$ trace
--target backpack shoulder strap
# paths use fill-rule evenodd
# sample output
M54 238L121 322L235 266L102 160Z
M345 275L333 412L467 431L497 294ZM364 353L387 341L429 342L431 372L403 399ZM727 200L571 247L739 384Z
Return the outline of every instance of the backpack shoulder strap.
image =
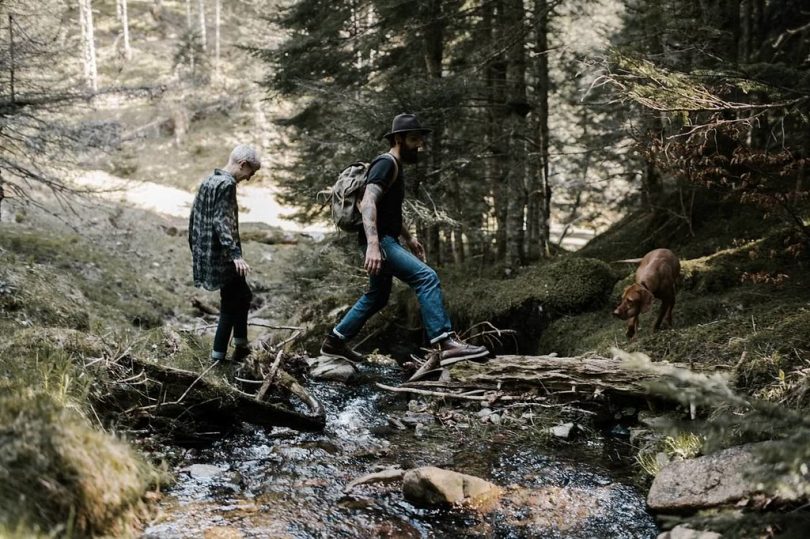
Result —
M394 167L394 172L391 179L385 187L386 192L394 184L398 176L399 172L399 166L396 158L389 152L384 153L379 155L375 162L381 158L385 158L389 160L393 163Z

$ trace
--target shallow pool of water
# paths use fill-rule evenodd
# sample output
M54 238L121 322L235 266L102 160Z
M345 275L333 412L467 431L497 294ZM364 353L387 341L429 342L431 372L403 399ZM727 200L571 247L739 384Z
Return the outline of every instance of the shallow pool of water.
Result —
M328 423L324 433L300 433L283 428L269 432L248 426L208 447L183 450L175 468L178 480L161 503L162 514L143 534L149 538L224 537L588 537L634 538L655 537L658 531L646 510L643 494L625 481L626 471L605 456L614 452L608 439L577 440L575 448L560 452L526 443L526 437L514 436L509 429L447 428L437 424L417 430L394 430L388 426L387 415L407 409L408 398L379 390L371 383L348 387L338 384L314 383L309 386L328 410ZM351 480L389 466L410 467L432 465L478 476L507 488L499 508L484 514L469 510L419 509L403 499L400 483L361 485L350 492L343 490ZM370 379L396 384L399 373L394 367L364 366Z

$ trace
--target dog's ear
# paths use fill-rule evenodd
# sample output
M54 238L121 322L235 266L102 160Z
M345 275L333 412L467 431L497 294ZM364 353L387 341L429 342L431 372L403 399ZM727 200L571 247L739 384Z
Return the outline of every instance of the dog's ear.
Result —
M628 293L633 287L632 283L631 285L626 286L622 293L621 298L622 302L628 295Z
M642 304L641 305L641 313L647 313L651 308L654 298L653 294L645 288L639 286L639 290L641 297Z

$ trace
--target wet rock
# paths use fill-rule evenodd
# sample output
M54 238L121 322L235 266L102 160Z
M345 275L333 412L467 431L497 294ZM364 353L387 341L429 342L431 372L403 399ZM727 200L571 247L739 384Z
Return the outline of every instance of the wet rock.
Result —
M387 416L387 421L390 426L398 430L407 430L408 427L398 418L393 416ZM372 431L375 433L380 433L381 431L379 429ZM386 432L391 429L389 429L383 432Z
M626 426L619 424L615 424L608 433L611 435L617 437L630 437L630 431Z
M650 430L645 428L630 428L629 443L635 446L639 446L650 439L652 436Z
M405 425L415 427L418 425L426 425L431 424L435 422L435 418L433 414L427 413L421 412L423 413L407 411L399 420Z
M734 447L698 458L672 462L661 469L653 482L648 495L647 502L650 508L657 511L686 511L735 503L758 494L764 494L782 501L796 501L802 499L802 479L794 476L777 473L773 466L761 463L757 457L758 451L767 450L773 442L764 442ZM768 486L759 482L768 480Z
M211 493L216 496L223 495L233 495L239 493L241 490L240 486L234 483L229 482L225 482L217 485L213 488L212 487Z
M721 539L721 534L715 532L695 530L682 525L678 525L671 530L658 535L656 539Z
M408 411L412 412L421 413L427 411L427 406L423 403L418 402L420 401L414 400L410 400L408 403Z
M204 464L195 464L181 469L180 471L187 472L193 479L211 479L224 473L225 471L216 466Z
M567 439L571 436L572 431L576 425L571 422L568 423L560 424L550 428L549 433L553 436L560 438Z
M638 412L636 408L632 407L626 407L621 410L621 412L622 416L626 417L630 417L635 416Z
M407 472L403 478L403 495L407 500L415 505L424 507L453 505L457 504L477 506L490 503L498 499L502 493L502 489L496 485L477 477L435 467L428 466L414 469Z
M677 420L677 418L665 415L659 415L646 411L640 411L638 414L638 423L653 430L663 430Z
M310 368L310 376L315 379L337 381L345 383L357 376L357 368L351 363L343 359L323 356L313 358L308 358L307 362Z

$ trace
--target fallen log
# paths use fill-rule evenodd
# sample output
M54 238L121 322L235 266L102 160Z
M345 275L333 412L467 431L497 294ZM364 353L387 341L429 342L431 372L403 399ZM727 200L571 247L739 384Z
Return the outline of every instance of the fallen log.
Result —
M191 305L203 314L215 315L219 315L219 309L216 307L196 297L191 297Z
M607 394L642 398L649 396L648 385L658 380L660 374L629 369L621 359L592 356L567 357L506 355L497 357L485 363L461 362L450 367L450 380L446 382L416 382L402 385L406 387L439 388L475 388L513 392L538 390L547 395L575 394L580 396ZM669 364L673 366L690 368L682 364Z
M197 418L205 422L232 424L238 420L265 427L281 426L303 431L321 431L325 426L325 413L323 407L296 382L294 378L279 369L276 375L276 382L300 398L308 409L308 413L298 412L279 403L257 400L255 395L243 392L229 385L208 380L200 373L178 369L147 361L131 358L133 371L144 371L149 379L160 383L162 387L156 403L139 407L138 411L172 417L187 416L191 419Z

